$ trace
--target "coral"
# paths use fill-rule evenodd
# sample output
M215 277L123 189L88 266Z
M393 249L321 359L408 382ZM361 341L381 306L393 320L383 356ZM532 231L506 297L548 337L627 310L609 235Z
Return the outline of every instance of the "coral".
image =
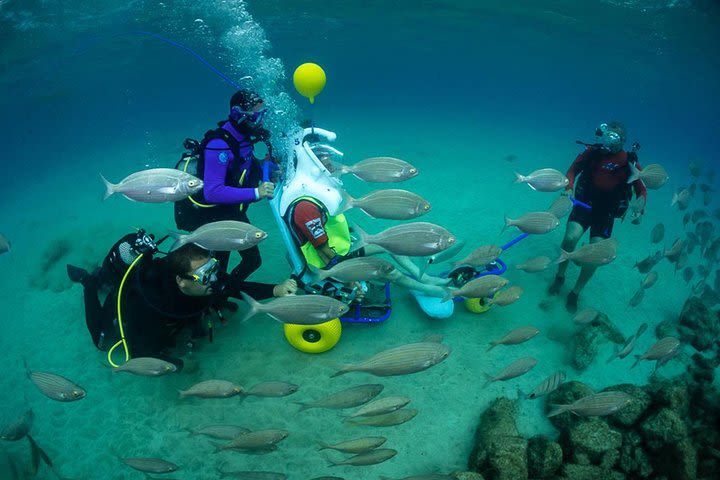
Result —
M536 436L529 439L528 446L528 466L529 476L534 479L540 479L551 478L562 465L563 453L561 446L557 443L543 436Z

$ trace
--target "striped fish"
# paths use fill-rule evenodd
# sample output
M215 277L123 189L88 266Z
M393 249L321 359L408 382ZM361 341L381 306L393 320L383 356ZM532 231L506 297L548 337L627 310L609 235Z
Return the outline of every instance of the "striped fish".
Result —
M46 372L31 371L25 360L25 367L28 376L42 393L49 398L57 401L68 402L79 400L86 397L86 391L81 387L77 385L73 382L59 375Z
M355 425L376 426L395 426L407 422L416 416L418 412L416 409L401 409L389 413L356 419L347 423Z
M391 157L372 157L363 160L353 165L349 166L338 164L339 168L337 172L340 175L349 173L366 182L379 183L397 183L417 176L419 172L417 168L411 164L403 160Z
M505 218L505 225L503 231L508 227L515 226L524 233L535 234L544 234L553 230L559 226L559 219L551 213L547 212L531 212L521 216L517 219Z
M210 425L194 430L190 430L190 436L202 435L217 439L226 440L231 440L251 431L243 427L232 425Z
M0 439L7 441L16 441L20 440L26 436L32 427L34 419L34 414L32 409L28 409L22 416L12 423L7 425L0 430Z
M513 330L508 333L500 339L496 340L490 342L490 347L486 350L489 351L498 345L515 345L529 340L538 334L539 330L533 326L524 326Z
M553 214L559 219L564 217L571 211L573 207L573 203L569 196L565 195L561 195L556 199L548 209L547 212Z
M447 358L451 351L450 347L441 343L427 342L421 342L403 345L383 351L361 362L344 366L331 377L334 377L355 371L360 371L379 376L389 376L409 374L425 370L441 362Z
M556 263L560 263L564 261L571 260L576 264L580 266L600 266L605 265L613 261L617 255L618 241L612 238L608 238L584 245L575 251L569 252L561 249L561 254Z
M536 366L537 360L531 357L524 357L517 360L506 367L499 373L497 375L493 376L486 374L485 373L487 380L484 387L496 381L505 381L522 375L526 373Z
M336 462L328 458L331 466L347 465L358 466L374 465L385 461L393 457L397 454L397 450L382 448L380 449L376 449L365 453L359 454L342 461Z
M644 333L648 326L647 322L640 325L640 326L635 334L628 339L622 349L621 349L610 357L607 362L608 363L617 358L623 359L631 353L634 348L638 338Z
M317 450L331 449L346 453L352 453L356 454L365 452L376 448L384 444L387 439L381 436L374 437L364 437L351 440L334 444L329 444L322 442L318 442L321 447Z
M410 398L403 396L389 396L372 401L365 405L348 417L352 418L360 416L373 416L388 413L402 408L411 402Z
M608 391L586 396L578 400L571 404L561 405L551 405L552 409L547 416L551 417L568 411L576 414L580 416L605 416L615 413L629 404L633 401L633 397L624 392L618 391Z
M125 464L136 470L147 473L156 473L156 474L173 472L180 468L175 464L158 458L119 458Z
M229 477L244 480L286 480L288 476L282 473L262 471L226 471L218 470L218 472L222 478Z
M534 399L548 394L554 391L565 381L566 375L564 371L558 371L552 375L547 378L530 393L526 398L530 399Z
M312 408L342 409L355 407L368 402L382 392L385 386L378 384L365 384L348 388L332 394L320 400L313 402L295 402L302 406L300 411L306 410Z
M177 366L164 360L150 357L139 357L137 358L132 358L127 362L117 367L113 368L113 372L126 372L142 376L160 376L177 371Z
M660 362L667 358L671 358L678 354L680 350L680 341L674 337L668 336L659 340L654 344L642 355L636 355L636 361L631 368L634 368L641 360L657 360Z

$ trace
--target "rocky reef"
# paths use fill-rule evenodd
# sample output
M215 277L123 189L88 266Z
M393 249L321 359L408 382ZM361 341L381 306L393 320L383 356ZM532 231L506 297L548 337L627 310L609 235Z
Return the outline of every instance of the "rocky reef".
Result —
M720 393L713 385L716 361L695 353L685 374L669 380L655 380L643 387L630 384L615 385L605 389L625 392L633 398L632 402L614 414L604 417L582 417L569 412L564 412L549 419L559 432L557 439L539 436L526 439L519 435L516 420L519 399L498 398L481 416L468 464L470 471L480 473L485 480L528 480L533 479L576 480L640 479L673 480L704 480L717 479L720 468ZM563 384L547 397L548 411L551 404L569 404L594 392L590 386L574 381Z

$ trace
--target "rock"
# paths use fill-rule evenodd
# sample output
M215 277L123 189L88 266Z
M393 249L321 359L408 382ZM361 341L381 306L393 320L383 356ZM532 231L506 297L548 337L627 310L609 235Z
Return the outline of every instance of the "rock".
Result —
M547 399L548 413L553 404L563 405L572 403L579 399L591 394L595 392L589 386L577 381L572 381L561 384L559 388L548 395ZM564 430L576 423L584 421L584 419L570 412L565 412L549 418L549 420L554 426L560 430Z
M624 474L616 471L594 465L586 466L569 463L564 465L562 471L563 479L572 480L623 480L626 478Z
M700 354L696 353L691 356L692 362L688 368L688 371L693 381L699 384L713 384L715 373L716 361L704 357Z
M651 396L641 388L632 384L621 384L607 388L603 391L615 390L613 391L621 391L626 393L633 397L633 401L628 405L621 409L617 412L607 417L609 423L619 426L628 427L633 425L644 415L651 403Z
M664 408L647 418L640 426L641 433L648 447L652 450L657 451L669 445L675 444L687 437L687 428L683 419L674 411L668 408Z
M622 443L622 434L612 429L611 430L607 423L597 418L592 418L587 421L576 424L570 427L566 434L561 436L561 442L566 452L571 452L571 456L575 463L585 463L575 461L575 456L580 456L580 459L584 460L582 456L587 456L591 464L600 465L604 459L607 464L608 459L612 459L612 463L604 466L609 467L613 466L619 457L617 451L620 447ZM615 452L608 457L608 453Z
M658 472L665 475L672 480L695 480L697 477L697 452L689 439L685 438L678 442L667 445L659 451L653 456L653 460Z
M527 459L527 440L519 436L515 422L517 407L515 401L502 397L496 400L482 415L476 433L475 445L470 458L470 468L479 472L487 472L486 477L492 480L528 480Z
M683 417L687 414L689 403L689 394L686 383L675 380L663 380L665 381L653 382L647 387L652 396L653 403L658 406L669 408Z
M458 480L484 480L484 478L480 473L474 472L456 472L452 475Z
M527 456L528 458L528 470L530 478L539 479L551 478L560 467L562 465L563 453L561 446L557 443L544 436L536 436L529 439Z
M631 431L624 436L623 443L620 449L620 457L618 461L618 468L633 478L648 478L653 471L653 467L651 463L650 459L641 447L641 437L636 433ZM633 438L628 438L629 435Z
M579 370L584 370L590 365L596 356L600 345L608 341L620 344L623 344L625 340L623 336L611 322L605 314L601 313L595 321L576 334L573 340L571 350L571 361L573 366Z
M685 303L681 312L679 320L679 328L680 340L685 343L689 343L699 351L704 351L712 348L714 341L720 334L720 323L717 318L700 298L696 297L690 297Z

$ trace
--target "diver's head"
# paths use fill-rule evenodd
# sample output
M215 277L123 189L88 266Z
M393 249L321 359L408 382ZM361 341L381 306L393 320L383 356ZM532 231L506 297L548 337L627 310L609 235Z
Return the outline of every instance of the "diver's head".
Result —
M602 150L613 154L621 151L627 139L626 130L623 124L617 121L612 121L610 122L601 124L596 130L595 134L597 138L597 142Z
M246 125L250 127L256 127L260 126L267 110L261 97L255 92L245 89L241 89L234 93L230 101L230 119L239 125Z
M184 245L168 254L167 259L169 272L173 275L180 291L184 294L190 296L209 296L212 292L212 285L217 279L217 273L219 269L219 262L212 256L210 251L191 243Z

